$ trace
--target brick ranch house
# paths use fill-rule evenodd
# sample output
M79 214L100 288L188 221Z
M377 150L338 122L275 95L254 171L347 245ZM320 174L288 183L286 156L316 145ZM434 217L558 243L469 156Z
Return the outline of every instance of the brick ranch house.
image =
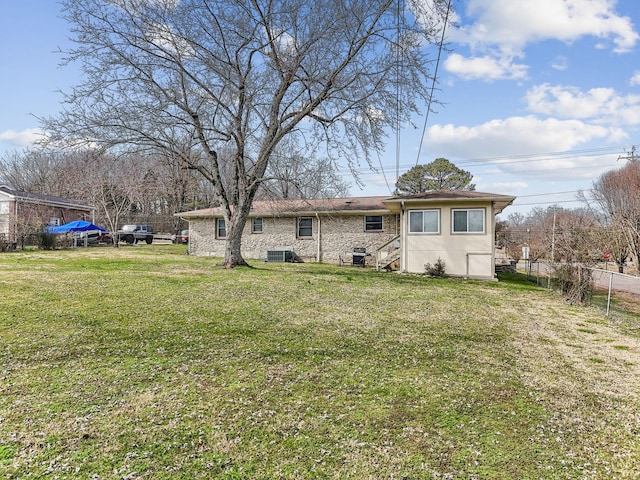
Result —
M84 220L93 221L94 211L93 207L83 202L61 197L30 193L16 190L2 184L0 188L0 240L14 245L23 241L25 236L40 232L46 226L62 225L74 220Z
M444 261L446 275L472 278L491 279L495 277L495 217L514 201L516 197L473 191L434 191L416 195L389 197L363 197L324 199L257 201L253 204L243 236L242 255L246 258L269 260L298 260L346 264L358 264L362 262L380 268L394 266L402 272L424 273L426 263L434 265L440 259ZM194 255L207 256L224 256L226 229L222 211L219 207L176 214L189 222L189 252Z

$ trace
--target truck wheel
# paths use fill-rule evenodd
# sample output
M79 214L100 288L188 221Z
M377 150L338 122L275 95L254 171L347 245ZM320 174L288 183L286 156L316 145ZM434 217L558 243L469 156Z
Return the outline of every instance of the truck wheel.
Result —
M148 244L152 244L153 240L153 236L149 235L145 238L146 243Z
M124 239L126 243L131 244L133 244L135 241L135 239L133 235L129 234L127 235L125 235Z

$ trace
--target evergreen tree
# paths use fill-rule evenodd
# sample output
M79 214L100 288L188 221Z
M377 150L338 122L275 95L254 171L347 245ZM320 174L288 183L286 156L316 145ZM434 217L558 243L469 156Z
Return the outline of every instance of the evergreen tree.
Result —
M443 158L437 158L433 162L423 165L417 165L399 177L396 183L396 195L421 193L434 190L464 190L471 191L475 190L475 184L471 183L473 177L471 173L457 167L447 159Z

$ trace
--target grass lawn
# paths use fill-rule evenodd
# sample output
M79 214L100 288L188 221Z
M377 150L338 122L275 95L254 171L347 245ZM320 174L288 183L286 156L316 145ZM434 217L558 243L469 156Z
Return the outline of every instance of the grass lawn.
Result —
M330 265L255 263L255 268L220 269L218 259L189 257L183 245L146 245L138 247L77 249L72 251L6 253L0 257L0 478L184 479L539 479L638 478L640 462L640 315L607 318L600 309L570 306L554 294L509 277L497 283L424 278Z

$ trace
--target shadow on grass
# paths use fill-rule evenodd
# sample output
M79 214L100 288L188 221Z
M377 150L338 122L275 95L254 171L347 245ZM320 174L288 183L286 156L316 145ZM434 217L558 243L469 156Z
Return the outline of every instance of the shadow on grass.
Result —
M525 274L520 273L516 273L499 272L497 275L498 280L504 284L508 285L515 288L519 290L525 290L536 291L545 290L546 288L542 286L536 284L536 278Z

